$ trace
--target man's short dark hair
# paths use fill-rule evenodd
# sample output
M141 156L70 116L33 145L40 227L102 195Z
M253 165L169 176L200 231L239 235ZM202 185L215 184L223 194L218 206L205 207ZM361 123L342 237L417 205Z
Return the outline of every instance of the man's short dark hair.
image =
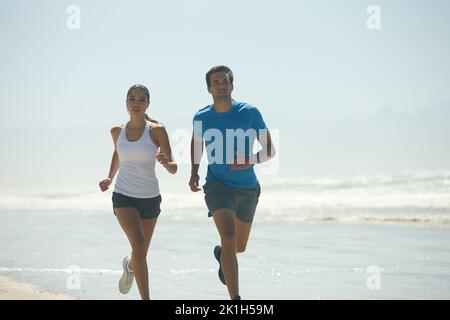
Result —
M210 87L211 85L211 80L210 78L211 74L218 72L224 72L228 75L230 83L233 84L233 73L229 67L222 65L218 65L220 66L215 66L210 69L206 74L206 78L207 86Z

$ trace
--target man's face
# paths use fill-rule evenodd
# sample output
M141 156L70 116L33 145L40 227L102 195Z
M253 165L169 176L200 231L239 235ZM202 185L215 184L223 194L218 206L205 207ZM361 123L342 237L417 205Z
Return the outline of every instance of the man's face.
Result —
M210 75L211 85L208 89L208 92L212 95L214 99L219 100L227 100L231 99L231 93L233 89L233 85L231 84L227 73L225 72L215 72Z

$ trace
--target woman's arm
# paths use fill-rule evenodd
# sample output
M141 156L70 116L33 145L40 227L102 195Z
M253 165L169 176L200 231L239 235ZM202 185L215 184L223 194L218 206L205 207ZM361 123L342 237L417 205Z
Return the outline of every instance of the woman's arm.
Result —
M157 155L157 159L164 167L169 173L175 174L177 171L177 163L174 161L170 145L170 143L165 127L161 124L155 126L151 129L151 133L153 133L154 139L159 147L160 149Z
M118 154L116 148L116 143L119 132L120 134L121 127L115 127L111 129L111 133L114 144L114 150L111 161L109 172L107 178L106 178L99 183L100 188L103 192L107 190L112 182L119 168L120 163L119 160Z
M116 150L114 150L113 155L111 161L110 169L108 174L108 178L112 180L113 180L119 168L120 163L119 160L118 154Z

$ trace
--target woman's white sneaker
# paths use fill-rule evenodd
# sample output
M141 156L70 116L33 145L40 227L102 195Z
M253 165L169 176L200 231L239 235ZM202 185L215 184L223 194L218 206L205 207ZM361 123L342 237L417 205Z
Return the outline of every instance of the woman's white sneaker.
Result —
M130 271L128 267L129 259L127 255L123 260L122 267L123 265L123 272L122 276L119 281L119 289L120 293L125 294L127 294L130 290L132 286L134 279L134 272Z

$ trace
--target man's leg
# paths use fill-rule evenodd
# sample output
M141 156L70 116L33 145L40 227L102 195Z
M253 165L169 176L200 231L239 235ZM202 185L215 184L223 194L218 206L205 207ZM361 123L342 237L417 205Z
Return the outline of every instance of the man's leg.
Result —
M213 218L221 239L221 264L231 300L232 299L239 295L238 272L238 264L236 254L236 246L237 242L236 231L235 214L232 210L223 208L224 209L219 209L213 212Z
M235 227L237 235L236 247L236 251L237 253L241 253L245 251L249 237L252 225L252 223L248 223L243 221L236 217L235 222Z
M252 223L255 213L259 198L260 192L260 188L258 184L258 188L254 191L245 191L245 200L240 201L236 209L236 222L235 224L237 236L236 251L240 253L244 252L246 249L252 225Z

